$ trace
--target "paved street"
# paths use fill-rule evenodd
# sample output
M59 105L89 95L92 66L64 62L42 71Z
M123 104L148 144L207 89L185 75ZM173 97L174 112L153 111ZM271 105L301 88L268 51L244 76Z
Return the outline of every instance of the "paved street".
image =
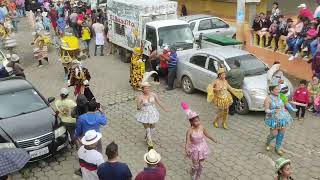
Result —
M214 129L212 123L216 110L212 105L206 102L206 96L203 92L190 95L184 94L180 88L167 92L162 85L152 87L159 95L165 105L171 109L170 114L160 110L160 120L156 128L156 136L159 142L154 148L162 155L162 160L167 168L167 180L189 180L190 159L185 158L184 150L185 136L189 123L180 107L180 101L187 101L193 110L199 113L202 123L219 142L219 145L208 141L212 152L204 165L203 180L235 179L242 180L254 179L269 180L273 179L274 173L273 161L279 157L273 151L267 152L264 147L265 140L269 130L263 123L264 113L257 113L253 112L244 116L237 115L229 118L230 130ZM105 107L109 123L102 129L103 135L103 146L114 140L119 146L120 160L128 164L134 176L144 167L143 155L148 150L144 140L144 131L142 125L135 120L136 106L135 98L138 93L133 91L128 83L129 71L129 64L122 63L117 56L92 57L83 62L91 74L92 78L90 82L91 88L97 99ZM320 180L320 119L308 114L303 122L295 122L288 128L284 142L284 147L287 152L284 157L292 160L294 171L294 178L301 180ZM38 69L36 61L32 60L32 50L29 44L32 38L27 25L22 22L19 27L21 30L18 35L19 47L17 52L24 56L22 62L26 70L27 79L31 81L37 89L47 97L53 96L58 97L59 89L67 85L63 80L63 68L57 60L57 54L54 48L50 48L49 64ZM14 179L47 179L58 180L81 179L73 174L74 170L79 167L75 150L67 149L67 150L43 161L28 165L22 172L14 175Z

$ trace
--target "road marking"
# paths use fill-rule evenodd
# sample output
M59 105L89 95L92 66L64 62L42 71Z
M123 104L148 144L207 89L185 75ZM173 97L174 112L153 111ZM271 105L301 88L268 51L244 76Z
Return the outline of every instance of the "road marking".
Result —
M256 155L257 158L259 159L263 159L270 163L271 166L275 167L275 163L272 158L268 156L268 155L264 153L258 152Z

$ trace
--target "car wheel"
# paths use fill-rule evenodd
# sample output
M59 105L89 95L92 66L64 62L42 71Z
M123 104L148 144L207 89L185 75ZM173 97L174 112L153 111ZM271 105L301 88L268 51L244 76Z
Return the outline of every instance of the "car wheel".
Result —
M245 98L244 96L241 100L237 100L236 103L236 112L241 115L244 115L249 113L249 107L246 99Z
M188 76L184 76L182 79L182 85L183 91L189 94L193 93L194 92L194 88L193 84L191 80Z

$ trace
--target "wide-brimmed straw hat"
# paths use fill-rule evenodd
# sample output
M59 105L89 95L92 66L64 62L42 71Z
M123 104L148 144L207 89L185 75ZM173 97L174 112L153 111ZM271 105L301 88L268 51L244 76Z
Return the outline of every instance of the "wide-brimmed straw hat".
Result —
M101 139L102 135L101 133L97 132L94 130L90 130L86 132L84 137L81 139L81 143L84 145L91 145L96 143Z
M275 164L276 172L278 172L282 167L291 162L291 160L283 158L280 158L276 160Z
M149 164L154 165L158 164L160 162L161 158L160 154L155 151L156 150L152 149L144 155L144 161Z

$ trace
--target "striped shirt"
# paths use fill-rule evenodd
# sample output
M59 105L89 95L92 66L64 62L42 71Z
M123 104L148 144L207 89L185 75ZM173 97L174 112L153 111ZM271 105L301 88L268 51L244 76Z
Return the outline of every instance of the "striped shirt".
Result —
M168 62L168 65L169 69L175 69L177 65L178 60L177 53L175 52L171 52Z
M104 163L104 161L103 157L101 153L94 149L88 150L83 147L85 146L81 146L78 151L78 153L79 161L83 179L88 180L99 180L97 173L97 169L100 164Z

